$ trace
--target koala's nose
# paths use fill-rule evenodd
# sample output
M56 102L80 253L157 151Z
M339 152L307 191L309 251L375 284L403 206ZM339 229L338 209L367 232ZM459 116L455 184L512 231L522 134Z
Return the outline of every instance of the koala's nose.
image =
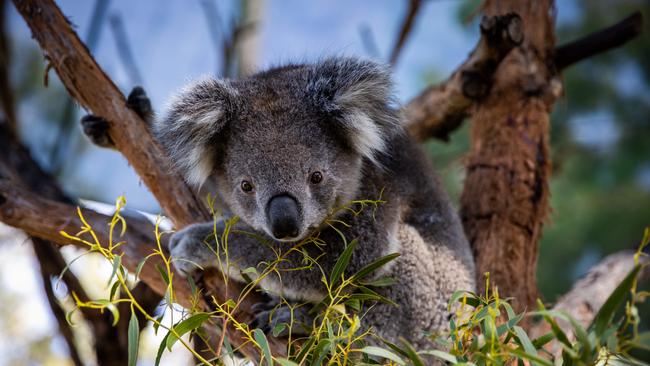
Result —
M270 199L267 208L267 218L270 225L273 236L277 239L289 239L297 237L299 233L299 211L297 201L288 195L277 195Z

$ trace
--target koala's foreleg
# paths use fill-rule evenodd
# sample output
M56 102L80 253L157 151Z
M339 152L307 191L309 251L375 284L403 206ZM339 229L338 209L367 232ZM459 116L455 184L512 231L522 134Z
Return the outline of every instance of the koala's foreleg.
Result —
M230 263L224 263L225 258L225 248L217 248L217 239L214 234L221 240L221 235L227 227L224 221L218 221L215 228L215 223L211 222L192 224L172 235L168 245L174 267L185 276L189 276L198 270L221 265L221 268L228 271L228 275L238 280L243 280L240 269L252 267L256 268L259 263L267 261L273 257L273 251L265 250L266 246L254 235L253 230L240 222L229 229L234 232L229 235L227 249ZM268 292L266 299L254 307L255 317L252 327L261 329L266 333L271 334L275 327L281 324L287 324L281 335L286 335L290 327L292 334L303 335L308 334L313 322L313 316L308 312L312 308L311 304L300 302L287 298L281 299L278 294L265 287ZM260 283L262 288L270 284L264 280Z
M81 118L82 129L85 135L95 144L101 147L111 148L115 148L114 142L108 133L109 124L105 119L99 116L91 115L87 115ZM142 87L137 86L129 93L127 100L126 105L133 110L150 126L152 123L154 114L150 101Z
M210 222L190 225L174 233L170 238L168 246L172 259L175 268L184 275L188 276L200 269L208 267L216 267L218 258L215 253L216 247L216 242L214 236L214 224Z

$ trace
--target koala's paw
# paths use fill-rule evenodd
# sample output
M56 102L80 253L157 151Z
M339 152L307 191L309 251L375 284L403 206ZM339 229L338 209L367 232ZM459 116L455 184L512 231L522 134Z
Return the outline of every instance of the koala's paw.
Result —
M127 101L127 106L136 112L141 118L148 123L153 114L151 102L143 88L139 86L135 86L132 90L128 96Z
M255 314L255 318L250 325L252 329L260 329L266 334L272 335L276 337L286 337L289 333L289 329L291 329L291 334L295 336L306 336L310 334L310 328L314 319L308 313L310 306L306 305L301 305L293 308L293 310L285 303L281 303L280 299L273 298L267 302L263 302L253 305L252 310ZM278 333L274 334L275 329L280 325L285 325Z
M114 142L108 134L109 125L107 121L101 117L93 115L87 115L81 118L81 123L84 134L95 144L101 147L111 148L115 148Z
M168 245L169 250L172 258L172 262L177 271L182 275L187 276L191 276L198 270L204 269L207 267L215 266L217 258L214 253L210 248L208 243L205 242L205 236L196 235L191 225L187 228L179 231L173 234L170 238Z

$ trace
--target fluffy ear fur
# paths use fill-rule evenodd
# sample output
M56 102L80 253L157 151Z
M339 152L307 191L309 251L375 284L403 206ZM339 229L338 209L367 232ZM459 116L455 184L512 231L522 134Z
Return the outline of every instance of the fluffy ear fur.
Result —
M377 164L377 153L385 153L387 140L392 136L402 131L398 111L393 107L392 84L388 67L369 61L364 61L352 58L333 58L314 65L307 89L307 93L312 97L317 107L334 116L342 126L352 147L361 155Z
M228 81L206 78L186 86L175 98L170 101L166 118L157 121L154 125L154 133L168 153L175 167L179 169L189 183L198 186L204 183L213 171L215 166L216 148L214 141L234 112L237 92Z

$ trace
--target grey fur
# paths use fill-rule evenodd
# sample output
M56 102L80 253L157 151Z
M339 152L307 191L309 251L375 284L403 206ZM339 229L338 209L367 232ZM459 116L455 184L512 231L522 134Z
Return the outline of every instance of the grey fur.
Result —
M348 58L331 58L315 64L291 65L272 69L239 81L204 80L188 87L174 101L166 118L155 124L155 132L177 166L192 183L200 185L206 180L216 184L218 200L228 215L238 215L241 219L229 237L229 254L236 267L228 273L236 279L242 277L237 271L275 258L273 251L287 252L296 243L273 240L264 207L277 194L288 194L298 202L300 213L300 233L296 241L314 234L328 244L324 247L305 246L312 258L324 254L318 262L326 273L330 273L344 246L339 234L324 223L335 208L357 199L381 199L386 201L375 210L366 207L357 217L345 210L336 214L337 219L348 223L350 227L338 226L349 241L356 238L360 244L353 254L347 273L354 273L370 262L389 253L399 252L403 255L381 272L396 279L396 284L380 290L400 306L377 304L363 317L363 323L391 341L403 337L421 347L431 347L423 333L444 331L448 316L446 303L453 290L474 290L473 258L458 218L423 152L404 132L392 100L390 74L386 68L371 62ZM177 268L187 273L196 269L186 259L203 265L216 265L216 260L202 242L212 234L212 223L193 225L174 234L169 244ZM261 283L267 291L297 301L318 301L324 294L320 269L282 272L281 278L270 276ZM280 266L283 270L301 265L302 255L294 253ZM321 184L311 184L309 178L313 171L323 172ZM251 181L254 193L245 193L239 188L242 180ZM252 232L264 238L264 242L240 232ZM216 229L224 229L221 221Z

